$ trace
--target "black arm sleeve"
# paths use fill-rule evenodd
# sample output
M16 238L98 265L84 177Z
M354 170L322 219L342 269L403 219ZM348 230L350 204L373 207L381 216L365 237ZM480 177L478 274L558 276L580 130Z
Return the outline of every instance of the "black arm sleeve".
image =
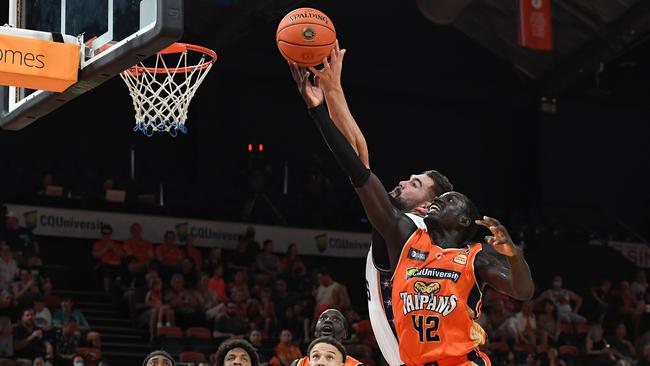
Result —
M327 108L324 103L308 110L310 115L315 122L325 141L339 163L350 179L354 187L361 187L368 179L370 175L370 171L362 162L353 148L330 118Z

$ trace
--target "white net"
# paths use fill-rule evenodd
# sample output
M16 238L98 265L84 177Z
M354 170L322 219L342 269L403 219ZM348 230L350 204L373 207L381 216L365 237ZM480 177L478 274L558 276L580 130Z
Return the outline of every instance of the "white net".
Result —
M140 131L150 137L156 132L167 132L173 137L177 136L178 132L187 133L185 124L190 103L196 91L210 70L215 59L210 59L210 55L200 52L201 56L200 60L188 66L188 49L184 49L182 52L160 53L156 55L155 65L148 67L142 63L120 74L126 84L133 100L136 124L133 131ZM176 66L167 66L170 61ZM179 60L171 59L174 57Z

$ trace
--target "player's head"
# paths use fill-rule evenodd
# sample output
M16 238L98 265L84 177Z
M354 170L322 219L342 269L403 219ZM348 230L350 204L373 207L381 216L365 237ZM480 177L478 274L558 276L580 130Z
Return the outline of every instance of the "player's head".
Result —
M419 174L413 175L407 180L400 181L397 187L389 193L394 205L399 209L403 211L409 211L420 205L428 206L435 197L444 193L452 190L453 186L450 182L447 177L435 170L430 170Z
M459 192L451 191L434 198L432 203L424 220L429 230L436 230L453 231L458 232L458 245L472 239L476 232L479 226L474 221L480 218L479 211L470 199Z
M346 324L346 320L342 313L339 310L330 308L321 313L315 326L314 335L316 337L328 336L334 338L339 341L346 339L348 335Z
M157 350L150 353L143 361L142 366L175 366L176 364L172 356L163 350Z
M259 358L253 346L245 340L241 339L231 339L223 342L219 347L216 353L215 360L216 366L259 366Z
M308 348L309 366L339 366L344 364L347 357L345 349L339 341L331 337L319 337L310 343Z

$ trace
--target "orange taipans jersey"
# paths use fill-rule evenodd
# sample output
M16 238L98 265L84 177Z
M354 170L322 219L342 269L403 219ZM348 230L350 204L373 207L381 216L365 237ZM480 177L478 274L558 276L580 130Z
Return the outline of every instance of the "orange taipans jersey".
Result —
M481 244L470 245L463 248L445 249L432 244L428 233L419 228L408 240L402 250L397 267L393 276L392 302L395 326L399 342L400 358L406 365L449 364L457 365L464 364L470 365L475 356L481 356L478 346L486 342L486 333L475 321L480 315L481 299L482 295L474 273L474 260L482 248ZM481 357L472 363L481 364L490 364L486 357Z

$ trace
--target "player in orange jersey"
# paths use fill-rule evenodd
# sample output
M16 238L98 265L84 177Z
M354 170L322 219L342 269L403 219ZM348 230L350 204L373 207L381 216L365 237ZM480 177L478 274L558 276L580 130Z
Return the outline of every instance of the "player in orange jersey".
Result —
M327 112L313 108L310 112L324 138L353 183L372 225L386 241L391 268L394 272L392 296L394 317L400 344L400 357L406 365L424 365L436 363L440 365L487 364L490 360L478 351L478 346L485 341L484 331L474 321L480 314L481 288L486 284L517 299L530 299L534 291L532 279L521 249L515 247L505 228L494 219L486 218L478 221L478 212L468 198L458 192L449 192L435 198L425 219L426 229L418 228L415 223L393 205L382 184L359 158L358 153L331 121ZM488 238L488 244L506 258L507 266L502 266L497 259L484 253L481 245L466 245L476 231L477 225L487 226L495 236ZM320 80L320 87L327 93L327 59L323 70L312 70Z
M315 326L314 333L314 338L327 337L332 337L337 341L342 343L348 336L348 332L345 318L339 310L330 308L321 313ZM310 355L291 362L291 366L309 366L310 362ZM345 359L344 366L359 366L363 364L349 355Z

